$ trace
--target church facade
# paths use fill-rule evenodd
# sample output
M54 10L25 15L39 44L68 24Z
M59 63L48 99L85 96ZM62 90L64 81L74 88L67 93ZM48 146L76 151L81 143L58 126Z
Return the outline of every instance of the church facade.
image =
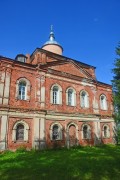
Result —
M114 126L112 96L112 89L111 85L97 81L95 73L95 67L62 55L63 49L55 40L53 31L51 29L49 40L40 48L36 48L34 52L30 55L25 55L21 54L17 55L15 59L11 59L6 57L0 56L0 150L10 149L14 150L20 147L24 147L28 149L35 148L35 149L52 148L58 146L63 147L67 146L67 147L79 145L93 145L113 143L114 133Z

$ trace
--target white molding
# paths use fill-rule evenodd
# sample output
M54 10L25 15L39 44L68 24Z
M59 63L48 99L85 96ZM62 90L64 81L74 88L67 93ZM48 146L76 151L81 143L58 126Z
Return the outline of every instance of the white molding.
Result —
M53 140L52 134L53 132L53 128L56 124L58 127L58 128L60 135L59 133L59 138L56 140L62 140L63 136L63 129L62 125L58 122L55 122L51 124L50 127L50 139Z
M27 123L23 120L19 120L17 121L16 121L13 127L12 132L12 141L15 142L16 142L16 130L18 125L21 124L24 126L24 141L28 141L28 135L29 127Z

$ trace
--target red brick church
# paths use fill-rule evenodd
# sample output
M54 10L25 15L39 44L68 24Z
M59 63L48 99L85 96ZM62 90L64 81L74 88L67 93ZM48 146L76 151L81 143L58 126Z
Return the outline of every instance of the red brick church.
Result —
M31 55L18 54L14 60L7 57L0 56L0 150L11 149L13 150L23 146L29 149L34 148L36 149L51 148L55 146L68 147L78 145L95 145L100 144L113 143L114 131L113 109L112 98L112 89L111 85L97 81L95 73L95 67L62 55L63 49L62 47L55 39L53 30L51 29L49 40L40 48L36 48Z

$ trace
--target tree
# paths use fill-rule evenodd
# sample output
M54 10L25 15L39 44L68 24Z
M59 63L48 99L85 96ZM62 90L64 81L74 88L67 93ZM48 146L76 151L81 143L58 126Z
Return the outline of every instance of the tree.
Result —
M112 70L114 74L112 82L113 90L113 94L114 102L115 112L117 120L118 121L120 122L120 42L118 46L116 49L116 53L118 57L116 59L114 65L115 66L113 70Z
M117 58L116 59L114 63L114 67L115 66L113 70L112 68L112 71L114 74L112 82L113 90L113 98L114 102L115 114L115 119L117 127L117 134L116 138L117 144L119 140L120 142L120 43L119 43L117 48L116 49Z

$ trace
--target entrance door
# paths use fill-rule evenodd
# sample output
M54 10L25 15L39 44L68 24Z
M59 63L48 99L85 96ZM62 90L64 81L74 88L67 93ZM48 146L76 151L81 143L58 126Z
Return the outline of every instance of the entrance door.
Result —
M78 145L77 144L76 131L76 127L74 125L70 125L69 128L69 145L72 146Z

